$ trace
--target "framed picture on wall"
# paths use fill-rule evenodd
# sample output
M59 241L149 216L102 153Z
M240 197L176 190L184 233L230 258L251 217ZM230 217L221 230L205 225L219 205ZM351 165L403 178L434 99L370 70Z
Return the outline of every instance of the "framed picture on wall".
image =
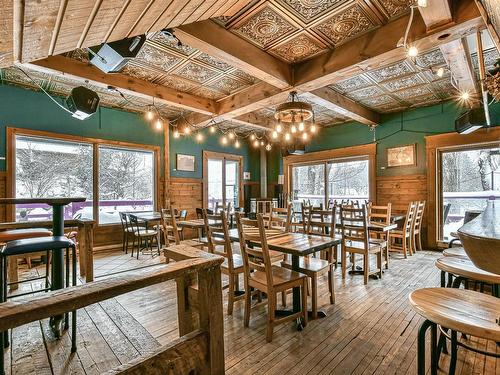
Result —
M176 169L179 171L183 171L194 172L195 170L195 156L193 155L180 154L176 154Z
M416 144L411 144L409 145L400 146L386 149L387 161L387 167L395 167L412 166L416 166Z

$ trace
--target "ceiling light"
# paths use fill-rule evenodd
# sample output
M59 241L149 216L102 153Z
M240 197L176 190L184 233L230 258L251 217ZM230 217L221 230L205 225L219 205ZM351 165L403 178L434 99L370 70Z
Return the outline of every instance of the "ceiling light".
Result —
M145 118L150 121L153 120L154 116L154 114L152 110L150 109L149 108L145 114Z
M276 139L278 136L278 132L277 131L273 131L272 136L272 138Z
M428 1L426 0L418 0L417 3L418 6L420 7L424 7L424 8L428 6Z
M191 128L188 126L187 125L184 129L184 134L185 134L189 135L191 132Z
M279 123L276 127L276 131L279 133L281 133L282 129L281 123L280 125Z
M274 116L278 121L289 123L295 122L297 118L300 118L302 121L307 120L313 117L313 110L312 105L306 102L300 100L296 91L292 91L289 96L288 101L277 106L275 111Z
M158 130L161 130L163 128L163 124L161 120L159 119L158 119L155 124L155 128Z
M304 132L302 135L302 138L305 142L308 138L308 134Z
M464 91L460 93L460 98L465 101L468 101L470 99L470 95L468 91Z
M256 147L259 147L259 141L257 140L255 140L253 144L255 148Z
M292 125L290 130L291 130L292 135L294 133L296 133L297 129L295 125Z
M263 147L265 143L262 139L260 142L261 147L262 145Z
M174 138L179 138L180 135L178 130L175 130L173 134Z
M210 126L209 130L211 134L215 133L216 130L214 126Z
M413 46L409 48L407 53L409 57L415 57L417 56L419 52L417 47Z
M298 126L298 130L301 131L305 130L304 129L304 123L305 122L301 121Z
M236 147L234 148L239 148L240 146L240 142L237 140L236 139L234 146Z
M443 67L441 67L436 71L436 75L439 77L443 77L444 73L445 72Z
M251 141L255 140L256 136L255 138L255 134L251 134L250 136L250 140L253 140Z
M228 137L225 136L221 137L221 143L224 145L228 144L227 143L227 138Z
M269 151L270 151L272 147L271 144L267 144L266 146L266 150Z
M310 128L311 133L315 133L317 129L315 124L312 124Z
M235 136L234 132L230 132L228 135L229 139L234 139L235 137Z
M197 141L199 142L203 141L203 134L201 133L197 133L196 138Z
M284 136L285 140L285 141L289 141L291 138L290 133L285 133L285 138Z

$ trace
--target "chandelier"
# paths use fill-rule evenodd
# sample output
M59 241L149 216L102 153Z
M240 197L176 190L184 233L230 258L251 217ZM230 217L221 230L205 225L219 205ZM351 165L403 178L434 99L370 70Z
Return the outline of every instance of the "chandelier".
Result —
M314 112L311 104L300 100L296 91L292 91L289 96L288 101L277 106L275 110L274 117L278 121L272 134L272 138L276 141L282 136L283 140L288 143L300 139L303 141L307 141L312 134L316 133L316 126L314 123ZM306 123L308 122L312 123L309 125Z

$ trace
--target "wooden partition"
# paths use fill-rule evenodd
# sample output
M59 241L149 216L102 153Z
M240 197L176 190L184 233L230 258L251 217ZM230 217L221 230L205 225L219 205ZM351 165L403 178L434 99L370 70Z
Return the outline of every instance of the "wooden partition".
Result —
M187 374L214 375L224 374L224 350L223 327L222 295L220 266L224 258L184 246L180 249L172 248L170 257L179 261L170 264L124 274L99 281L43 294L23 300L11 301L0 304L0 332L32 322L77 309L137 290L173 279L177 281L178 314L180 338L149 355L138 358L109 372L109 374L162 374L183 375Z

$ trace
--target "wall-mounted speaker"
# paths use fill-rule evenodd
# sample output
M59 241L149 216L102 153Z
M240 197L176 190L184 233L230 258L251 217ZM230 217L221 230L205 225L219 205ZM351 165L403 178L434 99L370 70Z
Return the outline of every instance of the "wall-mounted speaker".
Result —
M114 42L104 44L100 47L94 48L96 47L91 48L94 55L90 61L94 65L106 73L115 72L120 71L129 60L136 57L146 39L145 34L131 38L129 38Z
M455 128L458 133L463 134L468 134L486 125L487 122L484 109L481 105L481 107L475 108L468 111L459 116L455 121Z
M305 152L305 144L300 142L295 142L297 143L282 146L281 151L282 156L284 157L290 155L303 155Z
M99 98L97 93L87 88L82 86L74 87L66 100L66 104L69 110L73 113L73 117L78 119L83 120L95 113L98 107L99 103Z

